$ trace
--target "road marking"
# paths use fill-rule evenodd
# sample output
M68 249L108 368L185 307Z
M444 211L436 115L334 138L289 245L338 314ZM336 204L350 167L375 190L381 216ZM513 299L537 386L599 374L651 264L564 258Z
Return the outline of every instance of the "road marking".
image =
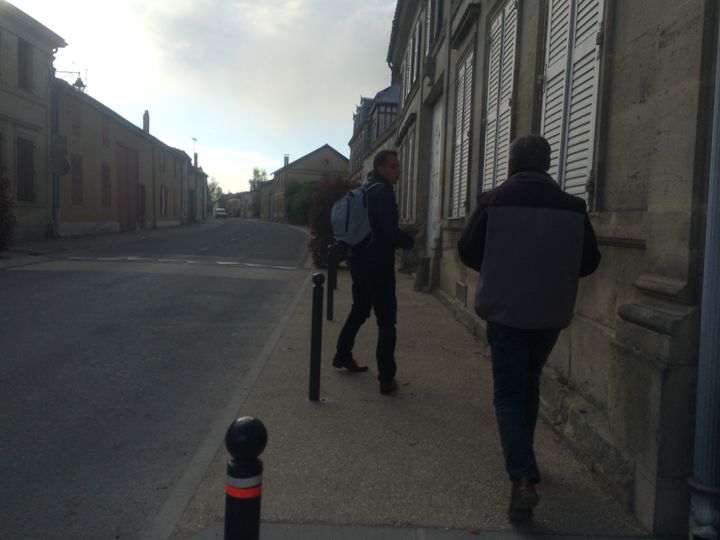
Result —
M72 257L68 257L68 259L73 260L95 260L95 258L94 257L78 256L70 256Z
M216 261L216 264L221 265L240 265L241 263L236 262L220 261Z
M209 248L209 246L206 246L202 248L198 251L201 253L207 251Z

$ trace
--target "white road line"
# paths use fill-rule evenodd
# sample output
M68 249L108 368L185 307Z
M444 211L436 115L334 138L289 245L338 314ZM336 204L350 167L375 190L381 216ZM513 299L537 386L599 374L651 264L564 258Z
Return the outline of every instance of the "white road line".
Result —
M216 261L216 264L221 265L238 265L241 263L236 262L220 261Z

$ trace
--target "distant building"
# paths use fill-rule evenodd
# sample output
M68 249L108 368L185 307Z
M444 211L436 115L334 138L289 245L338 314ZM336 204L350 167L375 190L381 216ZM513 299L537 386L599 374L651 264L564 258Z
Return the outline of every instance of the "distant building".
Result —
M169 146L150 134L150 118L146 110L142 129L122 117L95 99L60 80L55 80L57 126L56 143L58 147L56 154L64 154L70 166L67 172L59 176L57 196L60 236L101 232L128 231L150 227L173 226L204 219L208 176L200 169L191 164L190 157L183 151Z
M285 195L285 190L288 183L294 181L302 183L311 182L318 182L332 178L347 178L348 167L349 163L347 158L329 145L326 144L292 162L289 161L289 156L285 156L284 166L273 173L273 179L260 188L260 217L265 220L287 222L287 201Z
M372 159L377 152L383 149L394 149L395 122L397 117L398 102L400 86L395 84L377 93L373 99L363 97L353 116L353 135L349 142L350 149L349 172L349 182L353 184L361 183L372 169Z
M52 235L56 216L53 215L50 150L51 136L51 96L50 87L53 76L54 52L67 45L62 38L8 2L0 0L0 167L6 168L16 199L16 216L19 222L14 237L18 240Z

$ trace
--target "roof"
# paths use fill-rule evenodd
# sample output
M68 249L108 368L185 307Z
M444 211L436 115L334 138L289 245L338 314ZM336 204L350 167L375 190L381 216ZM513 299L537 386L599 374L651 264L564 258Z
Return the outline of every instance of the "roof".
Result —
M54 83L57 89L64 92L94 108L102 113L107 115L117 122L123 125L128 129L135 132L139 135L163 147L169 151L192 162L190 157L182 150L170 146L123 117L99 101L85 93L78 91L65 81L61 79L55 78Z
M375 97L373 106L380 104L397 104L399 101L400 88L398 84L394 84L377 93Z
M349 159L328 144L324 144L324 145L297 159L291 162L286 166L284 166L273 172L273 175L275 175L283 170L292 166L326 149L331 151L338 155L342 159L349 163Z
M15 18L16 22L25 26L27 30L35 34L36 37L46 42L50 47L59 48L68 46L63 38L23 11L5 0L0 0L0 12L3 16L3 22L7 21L6 17L11 17Z
M397 2L393 20L386 61L391 64L392 58L392 52L394 48L397 37L398 30L399 24L400 13L404 5L405 0L398 0Z

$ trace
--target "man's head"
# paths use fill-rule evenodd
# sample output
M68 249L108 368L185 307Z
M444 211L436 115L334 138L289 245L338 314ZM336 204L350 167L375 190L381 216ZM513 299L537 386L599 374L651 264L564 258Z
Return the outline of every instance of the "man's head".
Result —
M515 139L510 145L508 165L509 174L512 175L518 172L531 170L532 171L545 172L550 168L551 156L551 149L549 143L542 137L538 135L528 135Z
M374 157L373 163L374 171L386 179L392 185L396 184L400 174L400 165L397 152L391 150L380 150Z

